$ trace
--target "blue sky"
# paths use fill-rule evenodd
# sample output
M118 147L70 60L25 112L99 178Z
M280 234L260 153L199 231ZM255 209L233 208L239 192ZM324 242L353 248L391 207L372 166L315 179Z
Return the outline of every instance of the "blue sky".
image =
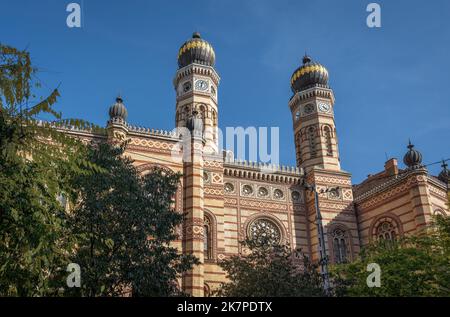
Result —
M125 1L80 0L83 9L81 29L70 29L65 25L67 4L74 1L52 0L0 0L0 42L30 51L34 64L42 70L37 76L43 81L42 95L60 84L61 97L58 107L66 117L78 117L103 125L107 122L107 111L120 91L129 112L129 120L132 124L171 130L174 125L175 93L171 83L177 67L176 55L180 46L196 30L215 47L217 60L216 68L221 76L219 114L219 126L280 126L280 160L282 164L296 165L291 118L287 103L291 95L289 80L305 51L328 68L331 86L336 96L335 112L342 168L351 172L355 183L382 169L387 156L402 159L409 137L423 155L426 164L450 157L449 137L450 131L450 98L448 93L450 82L450 0L420 1L377 1L381 6L381 28L371 29L366 26L366 5L372 1L355 0L343 1L267 1L263 0ZM435 175L440 169L438 164L429 168Z

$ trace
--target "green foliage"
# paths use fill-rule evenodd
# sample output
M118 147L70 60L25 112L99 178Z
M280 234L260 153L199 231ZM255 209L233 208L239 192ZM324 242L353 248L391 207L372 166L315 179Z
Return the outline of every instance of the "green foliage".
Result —
M336 292L337 296L450 296L450 217L436 216L433 225L421 235L404 238L396 242L384 243L375 243L363 249L358 260L348 264L344 264L335 266L332 273L334 281L337 286ZM381 287L368 287L366 281L369 274L366 270L368 263L377 263L381 268Z
M245 251L240 255L232 256L219 264L226 271L229 282L221 285L215 295L230 297L272 297L291 296L295 297L308 296L326 296L322 286L322 279L317 269L317 266L312 264L306 256L299 250L292 250L289 246L271 243L269 239L263 238L271 236L262 234L257 241L248 239L242 243Z
M68 256L72 249L73 242L67 233L64 208L57 198L60 194L72 195L70 181L74 175L100 170L82 159L86 149L80 142L61 133L49 124L43 124L36 120L36 116L45 113L53 115L59 120L62 116L52 108L60 94L55 89L48 97L29 108L30 99L35 97L32 93L32 88L40 87L38 83L34 83L33 78L36 69L32 68L29 53L6 46L0 45L0 295L13 296L37 296L57 294L62 282L62 275L68 263Z
M123 147L114 147L108 144L101 144L96 148L92 148L88 158L95 164L103 168L107 173L80 176L75 182L75 187L80 193L79 202L74 208L70 221L73 234L77 241L77 251L72 261L81 265L81 289L68 291L74 295L91 296L119 296L131 291L133 296L167 296L180 295L176 280L182 273L198 262L191 255L182 255L168 244L176 238L175 228L182 223L183 215L175 212L173 208L173 199L179 184L179 174L170 173L156 167L144 176L140 176L129 158L123 157Z

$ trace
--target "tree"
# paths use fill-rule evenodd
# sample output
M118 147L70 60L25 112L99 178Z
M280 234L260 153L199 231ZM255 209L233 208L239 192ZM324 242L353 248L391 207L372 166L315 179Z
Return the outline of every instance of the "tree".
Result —
M348 264L337 265L333 269L333 278L337 286L337 295L342 296L450 296L450 217L436 216L432 225L420 235L407 237L395 242L381 242L375 243L363 249L358 260ZM370 272L366 272L368 263L377 263L381 269L381 287L368 288L366 280Z
M317 269L317 266L312 264L306 256L299 250L293 250L287 245L282 245L270 242L270 233L266 235L260 234L258 239L248 239L242 242L243 247L246 249L243 254L231 256L230 258L223 260L220 264L227 274L228 282L221 285L216 294L220 296L235 297L267 297L290 296L300 297L303 296L326 296L322 286L322 279Z
M95 167L83 160L84 147L80 142L65 135L54 128L69 122L79 127L86 126L82 121L61 119L61 114L54 110L54 105L59 95L57 88L47 97L36 103L32 103L35 96L32 91L40 85L32 78L37 70L31 66L31 60L28 52L18 50L8 46L0 45L0 296L29 296L56 295L62 283L62 275L68 263L68 256L72 248L72 242L66 231L64 209L58 198L62 193L70 194L69 180L73 175L93 171ZM57 120L52 124L39 122L36 117L44 113L51 115Z
M78 295L87 296L120 296L127 293L136 296L171 296L182 294L176 282L182 273L198 262L193 256L180 254L177 249L170 246L170 242L176 238L175 229L183 222L183 215L176 212L173 207L173 199L179 184L179 175L156 167L144 176L140 175L129 158L123 156L124 146L115 146L105 143L92 148L88 157L94 164L103 168L107 172L94 175L79 176L73 184L79 193L78 202L74 207L70 221L72 233L78 244L73 261L81 266L81 286ZM71 290L75 295L77 290Z

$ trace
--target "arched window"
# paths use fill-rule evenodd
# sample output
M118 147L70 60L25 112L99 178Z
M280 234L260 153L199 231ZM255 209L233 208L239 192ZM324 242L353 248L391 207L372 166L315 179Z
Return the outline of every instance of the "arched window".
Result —
M316 143L315 136L316 138L315 131L314 127L309 127L308 130L308 136L310 148L310 156L312 157L316 157Z
M334 259L335 263L345 263L347 260L347 252L346 235L345 231L339 228L336 228L332 233L333 245L333 249Z
M331 142L332 137L330 128L327 126L325 126L324 129L325 140L327 155L329 156L333 156L332 141Z
M206 114L205 106L204 105L200 105L199 109L200 111L200 115L203 121L204 122L205 122Z
M444 216L445 218L446 214L445 211L439 208L437 209L435 209L433 213L434 216Z
M396 229L393 224L392 222L385 221L381 223L380 223L376 229L376 235L379 240L383 240L392 241L396 240L397 236Z
M250 223L248 231L248 237L253 240L259 243L264 243L277 244L281 242L281 232L278 226L272 221L268 219L264 218L258 218Z
M213 133L213 140L216 141L217 141L217 115L215 110L212 110Z
M381 215L374 220L371 225L371 239L374 241L378 240L379 241L393 241L397 239L403 235L403 231L401 222L399 218L395 215L390 213L385 214Z
M212 249L213 251L212 236L212 229L211 222L209 217L205 216L204 219L204 258L205 260L209 260L213 258L213 254Z
M204 283L204 297L210 297L211 295L211 291L209 285L206 283Z

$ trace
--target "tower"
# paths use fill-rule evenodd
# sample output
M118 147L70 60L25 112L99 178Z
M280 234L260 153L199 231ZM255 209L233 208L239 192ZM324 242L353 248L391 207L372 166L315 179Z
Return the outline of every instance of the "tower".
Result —
M332 90L328 85L329 78L327 69L319 63L313 61L310 57L305 55L300 66L294 71L291 80L291 88L294 94L289 101L289 105L292 115L295 142L297 166L305 170L306 182L318 191L316 196L311 190L306 193L307 217L310 223L316 223L317 219L316 211L319 207L324 229L325 253L319 248L320 242L320 235L316 226L309 226L310 246L313 260L318 260L320 251L332 261L341 261L351 259L359 250L359 241L351 237L358 237L358 229L353 204L353 195L351 183L351 175L341 169L334 116L334 95Z
M297 165L304 168L307 171L316 166L329 170L340 170L340 163L334 116L334 97L333 92L328 85L328 72L325 67L318 63L311 60L310 56L304 56L302 65L295 70L291 78L291 88L294 94L289 103L289 105L292 115L296 152Z
M211 45L201 37L199 33L195 32L192 37L181 46L178 55L178 65L179 67L173 82L176 93L176 115L175 119L176 127L186 127L187 120L194 111L198 113L203 122L203 135L205 142L205 149L215 153L219 152L218 151L218 88L220 78L214 68L215 62L215 53Z
M208 196L208 206L204 191L205 187L212 186L213 181L218 182L217 186L223 189L222 175L218 181L212 177L210 182L205 181L205 175L216 175L212 170L212 165L222 168L222 162L209 163L210 157L218 156L218 111L217 96L219 77L214 68L215 60L215 53L211 45L196 32L192 37L181 46L178 55L178 68L173 82L176 92L176 111L175 122L177 128L187 128L190 133L190 137L188 149L189 159L183 162L183 208L186 215L184 223L183 252L193 254L201 262L183 275L183 289L192 296L203 296L205 285L205 272L213 271L209 258L205 254L205 238L208 234L205 230L205 219L209 219L207 215L212 212L217 220L217 226L223 223L223 202Z

